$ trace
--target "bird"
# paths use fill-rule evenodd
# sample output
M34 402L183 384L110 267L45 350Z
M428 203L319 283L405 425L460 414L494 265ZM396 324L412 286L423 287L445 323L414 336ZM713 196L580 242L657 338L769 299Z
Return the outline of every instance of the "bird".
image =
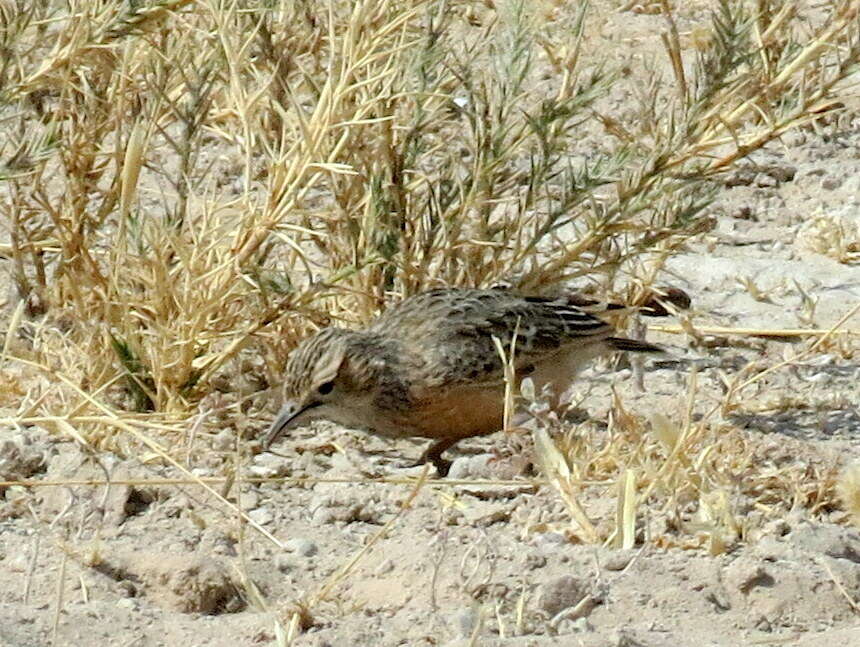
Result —
M268 450L286 432L320 418L389 438L419 437L434 440L417 463L432 462L440 476L446 475L450 464L441 455L462 439L490 434L503 428L506 372L500 349L510 354L517 386L526 376L534 382L535 393L548 392L556 404L581 369L593 358L612 351L659 353L663 348L650 343L617 336L614 326L599 316L624 306L603 303L577 294L565 296L527 296L508 289L436 288L410 296L387 310L361 330L329 326L300 342L287 359L283 389L286 401L264 436L263 449ZM658 316L669 314L663 303L671 303L683 309L691 302L685 292L672 287L643 307L643 313Z

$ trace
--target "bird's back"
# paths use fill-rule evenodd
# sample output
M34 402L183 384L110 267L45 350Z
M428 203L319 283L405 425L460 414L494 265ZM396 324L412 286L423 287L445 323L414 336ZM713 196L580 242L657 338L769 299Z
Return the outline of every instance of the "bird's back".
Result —
M429 387L467 383L471 385L501 382L503 374L501 358L494 337L508 355L513 351L516 366L528 373L532 366L562 353L564 348L573 345L580 347L599 342L611 336L613 329L609 324L562 299L520 296L510 291L497 289L464 289L451 288L433 290L410 297L387 311L371 324L370 331L400 338L405 352L415 357L425 385Z

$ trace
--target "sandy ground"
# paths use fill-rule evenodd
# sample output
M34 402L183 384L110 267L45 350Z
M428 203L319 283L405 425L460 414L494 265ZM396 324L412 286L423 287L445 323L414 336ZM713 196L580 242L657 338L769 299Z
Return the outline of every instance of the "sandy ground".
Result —
M306 613L306 628L294 644L310 646L466 645L541 646L798 645L860 644L860 535L838 508L810 510L803 502L803 487L860 454L857 355L821 351L772 375L731 414L713 419L728 434L735 434L759 463L798 476L798 504L784 514L738 500L734 510L748 522L743 538L718 555L688 538L689 510L647 509L639 521L643 529L678 541L638 541L633 549L617 550L576 542L568 511L552 488L530 485L426 485L403 512L412 485L354 481L369 476L415 475L405 466L421 453L420 443L384 441L324 424L297 433L278 446L279 455L234 452L235 432L229 425L199 438L206 450L193 471L200 476L223 476L239 459L244 477L309 478L282 484L235 482L223 494L284 545L283 549L237 518L212 493L192 484L73 486L4 490L0 513L0 646L27 647L49 644L228 646L276 644L275 616L288 619L302 595L314 595L370 542L353 571L334 585L329 597ZM832 223L841 222L847 239L860 240L860 117L839 128L790 134L729 177L712 211L717 226L668 263L665 280L693 294L695 325L774 329L831 326L860 299L860 266L833 259ZM753 361L767 367L796 351L799 345L759 338L712 335L694 349L681 335L655 334L673 350L670 359L645 364L645 392L635 390L630 371L599 364L584 374L591 385L580 406L592 428L605 426L613 387L623 392L625 407L636 417L660 411L676 421L683 413L690 370L699 370L694 412L703 415L724 397L724 384ZM150 480L177 476L176 470L108 454L91 454L36 427L0 430L0 479L83 480ZM450 475L452 479L507 478L516 471L516 450L528 440L498 435L464 444ZM614 515L614 489L590 487L583 502L592 520ZM262 393L251 412L257 427L264 427L274 407ZM860 316L845 325L860 329Z

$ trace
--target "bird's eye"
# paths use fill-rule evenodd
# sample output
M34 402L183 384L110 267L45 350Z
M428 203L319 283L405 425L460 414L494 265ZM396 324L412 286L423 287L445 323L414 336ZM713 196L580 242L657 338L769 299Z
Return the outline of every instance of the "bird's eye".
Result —
M317 392L321 395L328 395L333 391L334 387L334 381L328 381L323 383L317 387Z

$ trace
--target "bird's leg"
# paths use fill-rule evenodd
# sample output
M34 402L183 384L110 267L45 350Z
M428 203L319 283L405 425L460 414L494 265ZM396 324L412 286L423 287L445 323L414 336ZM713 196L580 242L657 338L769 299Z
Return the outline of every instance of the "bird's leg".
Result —
M435 442L422 454L421 458L417 461L416 465L421 465L428 462L432 463L436 468L439 476L443 477L447 475L452 463L442 458L441 454L458 442L459 438L448 438L443 438Z

